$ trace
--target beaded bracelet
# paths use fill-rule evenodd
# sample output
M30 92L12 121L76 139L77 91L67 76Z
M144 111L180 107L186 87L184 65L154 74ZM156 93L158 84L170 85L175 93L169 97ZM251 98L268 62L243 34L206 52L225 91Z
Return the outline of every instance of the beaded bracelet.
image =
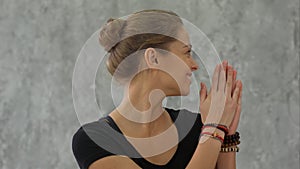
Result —
M240 140L238 139L240 139L239 132L234 133L236 134L231 135L227 135L224 137L224 141L222 145L222 147L227 147L234 146L240 144Z
M205 124L202 126L202 130L207 127L214 127L218 129L219 129L225 133L226 136L228 133L228 127L224 125L220 124L212 123L207 123L209 124Z
M224 141L224 137L223 139L220 135L219 136L217 132L212 133L208 132L202 132L200 135L200 137L205 136L207 136L220 141L221 143L222 145Z
M237 147L231 147L221 148L220 152L239 152L239 147L235 146Z
M237 145L241 144L240 143L240 141L236 141L238 142L228 143L224 143L223 141L222 147L225 147L223 148Z

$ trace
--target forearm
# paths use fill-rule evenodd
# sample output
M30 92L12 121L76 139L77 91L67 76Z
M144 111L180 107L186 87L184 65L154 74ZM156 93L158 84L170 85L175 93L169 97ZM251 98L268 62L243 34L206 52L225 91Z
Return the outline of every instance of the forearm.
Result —
M216 169L236 169L236 152L220 152L218 157L217 162Z
M221 148L222 143L218 140L213 138L205 137L201 137L200 139L197 147L192 158L189 163L187 167L187 169L214 169L216 165L217 161ZM224 133L222 131L218 130L216 130L219 136L224 137ZM208 129L205 130L211 132L213 131L209 129Z
M210 138L203 143L199 143L193 156L187 167L187 169L215 169L213 168L217 165L216 164L221 147L221 143L217 140Z

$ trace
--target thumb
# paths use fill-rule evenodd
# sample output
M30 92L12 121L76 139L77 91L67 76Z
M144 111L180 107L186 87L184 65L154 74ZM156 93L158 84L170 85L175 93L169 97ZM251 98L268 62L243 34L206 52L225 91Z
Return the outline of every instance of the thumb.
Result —
M207 95L207 89L205 84L201 82L200 85L201 85L200 96L200 101L201 103L206 99Z

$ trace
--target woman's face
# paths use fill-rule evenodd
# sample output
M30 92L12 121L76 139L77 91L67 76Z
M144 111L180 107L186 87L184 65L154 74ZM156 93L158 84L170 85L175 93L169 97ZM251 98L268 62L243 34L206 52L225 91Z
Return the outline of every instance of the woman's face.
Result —
M192 72L198 69L198 66L192 56L191 47L189 38L188 33L183 29L179 29L177 40L171 43L170 44L168 53L159 58L162 65L161 67L163 70L161 74L160 81L163 84L166 95L173 96L184 95L188 95L190 91L190 88Z

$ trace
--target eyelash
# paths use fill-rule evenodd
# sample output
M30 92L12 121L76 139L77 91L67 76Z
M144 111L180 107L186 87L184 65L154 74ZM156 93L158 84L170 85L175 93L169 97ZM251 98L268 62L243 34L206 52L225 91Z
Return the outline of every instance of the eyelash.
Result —
M191 55L192 50L189 50L189 52L188 50L186 54Z

